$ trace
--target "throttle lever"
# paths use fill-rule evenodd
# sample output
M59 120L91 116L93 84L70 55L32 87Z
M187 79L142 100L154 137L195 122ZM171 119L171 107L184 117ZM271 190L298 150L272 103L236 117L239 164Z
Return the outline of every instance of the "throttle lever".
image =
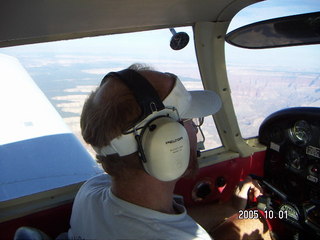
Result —
M258 209L264 211L271 208L271 198L269 197L263 196L259 196L257 199L257 204L258 202L257 207Z
M280 197L285 201L287 201L288 198L286 194L285 194L281 191L279 190L271 184L267 182L267 181L263 179L263 177L252 174L249 174L249 176L253 179L258 181L264 184L265 185Z

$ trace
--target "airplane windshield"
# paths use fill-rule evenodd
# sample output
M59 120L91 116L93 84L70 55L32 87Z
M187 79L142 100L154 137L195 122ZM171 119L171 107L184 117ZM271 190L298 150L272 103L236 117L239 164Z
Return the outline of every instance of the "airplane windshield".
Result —
M290 107L309 106L320 107L319 90L319 76L320 68L318 63L320 58L320 45L313 45L289 47L269 49L245 49L233 46L226 43L226 58L229 82L232 92L232 97L242 136L246 138L250 138L258 135L258 129L262 121L270 114L278 110ZM228 30L228 32L245 25L256 22L273 18L305 13L314 12L320 9L320 4L310 0L306 1L284 1L280 4L279 1L270 0L252 5L238 13L232 21ZM257 14L260 10L261 14Z

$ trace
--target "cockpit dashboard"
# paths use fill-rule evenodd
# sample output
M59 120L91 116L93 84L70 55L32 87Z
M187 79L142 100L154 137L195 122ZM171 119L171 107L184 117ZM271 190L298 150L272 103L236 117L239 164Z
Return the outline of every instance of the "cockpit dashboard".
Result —
M303 107L301 108L292 108L279 111L269 116L262 124L259 131L259 141L267 146L265 165L264 169L265 173L264 180L272 186L271 194L273 202L273 206L276 211L287 210L288 216L287 220L297 227L313 231L317 234L320 234L320 108Z

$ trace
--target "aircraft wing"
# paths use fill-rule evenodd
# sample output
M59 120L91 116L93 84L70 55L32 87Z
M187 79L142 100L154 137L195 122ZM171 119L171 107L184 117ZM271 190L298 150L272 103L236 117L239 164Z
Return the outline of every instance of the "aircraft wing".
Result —
M68 128L58 113L22 66L17 59L6 55L0 54L0 107L1 111L0 124L0 202L19 197L84 181L94 175L101 171L93 159L77 138Z

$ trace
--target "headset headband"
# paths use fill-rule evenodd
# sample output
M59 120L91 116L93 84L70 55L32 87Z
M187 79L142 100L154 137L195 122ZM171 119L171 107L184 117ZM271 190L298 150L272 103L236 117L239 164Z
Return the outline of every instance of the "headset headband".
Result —
M149 81L136 71L131 69L125 69L118 72L111 72L105 76L101 82L100 87L104 84L108 77L115 77L122 80L123 82L133 93L137 102L141 109L142 113L139 119L141 120L156 111L163 110L165 107L160 98L158 94L154 88L149 82Z

